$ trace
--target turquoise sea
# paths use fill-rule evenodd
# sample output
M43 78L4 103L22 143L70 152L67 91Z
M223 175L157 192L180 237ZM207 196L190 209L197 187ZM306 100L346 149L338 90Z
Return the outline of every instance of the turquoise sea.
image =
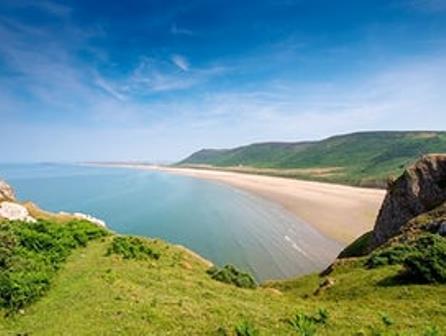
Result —
M258 280L284 278L321 270L329 264L341 249L342 245L324 236L310 226L299 220L279 206L254 195L222 184L190 177L176 175L160 172L119 168L108 168L63 164L0 164L0 176L13 186L20 200L31 200L44 209L54 211L83 212L105 220L109 228L119 233L156 237L188 247L218 265L230 263L253 273Z

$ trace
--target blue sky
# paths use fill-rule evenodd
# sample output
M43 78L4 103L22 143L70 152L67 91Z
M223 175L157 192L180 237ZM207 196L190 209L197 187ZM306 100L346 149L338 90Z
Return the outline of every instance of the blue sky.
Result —
M200 148L227 147L262 141L292 141L318 139L335 134L366 130L446 129L446 0L389 0L337 1L325 0L218 1L206 0L170 1L109 1L1 0L0 8L0 161L53 161L122 160L175 161Z

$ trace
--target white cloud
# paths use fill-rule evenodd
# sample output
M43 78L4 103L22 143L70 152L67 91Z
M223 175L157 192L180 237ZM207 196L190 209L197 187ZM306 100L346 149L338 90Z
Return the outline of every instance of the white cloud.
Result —
M188 71L190 66L188 60L184 57L180 55L173 55L171 58L172 62L179 68L184 71Z
M249 88L234 85L230 88L216 85L211 89L202 85L235 70L226 66L190 67L188 60L179 54L165 59L142 57L131 73L120 77L107 76L75 57L78 47L87 48L89 34L68 25L61 32L0 18L0 55L12 75L0 79L0 132L7 138L16 138L18 133L27 135L18 140L16 155L0 143L1 160L31 158L38 160L71 159L117 159L178 159L201 147L223 147L258 141L284 140L293 141L325 137L334 134L360 130L383 129L427 129L444 128L446 121L444 88L446 84L446 57L413 60L383 69L378 73L359 76L350 81L324 82L314 83L278 80L251 82ZM250 69L253 59L241 63L236 70ZM174 95L176 90L189 90L187 95ZM29 143L33 143L33 154L29 153ZM168 94L169 99L162 99Z
M123 101L127 100L125 99L127 98L116 89L108 82L102 78L98 76L96 79L96 83L99 87L112 96L118 100Z
M176 35L186 35L190 36L194 35L193 31L190 30L185 28L181 28L179 27L175 24L174 23L171 27L171 31L170 29L171 34Z

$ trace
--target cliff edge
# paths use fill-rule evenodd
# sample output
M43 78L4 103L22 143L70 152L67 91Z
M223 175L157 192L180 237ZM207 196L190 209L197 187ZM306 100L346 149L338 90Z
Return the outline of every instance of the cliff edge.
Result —
M388 241L390 239L404 232L405 226L413 219L419 215L431 211L446 202L446 154L434 154L424 156L418 161L410 167L396 180L390 183L388 191L376 221L370 241L369 249L372 250Z
M14 191L11 186L10 186L4 181L0 179L0 202L3 201L14 201L16 200Z

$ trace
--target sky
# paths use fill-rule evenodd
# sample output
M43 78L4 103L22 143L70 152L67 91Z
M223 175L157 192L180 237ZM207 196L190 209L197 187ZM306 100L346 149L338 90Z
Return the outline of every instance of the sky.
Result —
M446 124L446 0L264 0L112 1L1 0L0 8L0 162L71 161L124 161L174 162L201 148L226 148L255 142L315 140L337 134L370 130L445 130Z

